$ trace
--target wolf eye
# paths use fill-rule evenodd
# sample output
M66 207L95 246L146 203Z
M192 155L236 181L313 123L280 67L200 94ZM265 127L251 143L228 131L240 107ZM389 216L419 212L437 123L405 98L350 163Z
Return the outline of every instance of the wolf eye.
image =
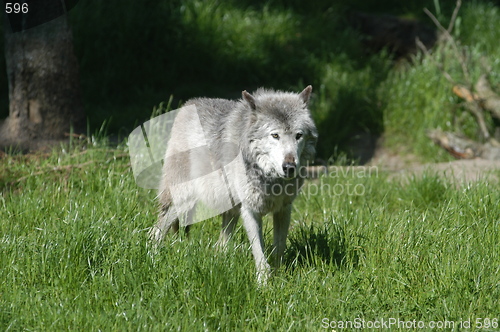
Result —
M297 133L296 136L296 140L298 140L304 135L301 133Z
M275 139L279 139L279 134L274 133L272 134L270 135Z

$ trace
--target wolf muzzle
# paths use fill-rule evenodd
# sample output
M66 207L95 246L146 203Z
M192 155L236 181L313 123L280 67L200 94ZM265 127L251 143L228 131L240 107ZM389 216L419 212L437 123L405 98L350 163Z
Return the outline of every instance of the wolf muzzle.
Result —
M286 178L294 178L296 174L296 171L297 165L295 161L295 158L291 155L287 155L286 154L285 159L282 165L282 168Z

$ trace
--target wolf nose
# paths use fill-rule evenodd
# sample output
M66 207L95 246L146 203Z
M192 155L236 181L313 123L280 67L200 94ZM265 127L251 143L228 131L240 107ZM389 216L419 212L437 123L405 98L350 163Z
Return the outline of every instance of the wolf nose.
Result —
M285 176L289 178L294 177L296 169L296 163L294 162L284 162L282 165Z

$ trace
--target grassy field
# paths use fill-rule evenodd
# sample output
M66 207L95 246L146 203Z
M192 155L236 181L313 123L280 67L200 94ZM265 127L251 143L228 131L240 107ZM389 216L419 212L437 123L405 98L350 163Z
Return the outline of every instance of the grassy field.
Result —
M389 327L394 330L406 330L414 324L439 324L447 330L461 330L469 321L473 330L481 324L489 331L497 330L500 307L500 255L498 248L500 237L500 193L498 186L483 182L457 185L430 173L408 181L388 180L387 175L374 167L349 172L339 169L326 178L310 181L294 207L285 265L264 288L257 288L254 266L245 233L239 229L227 253L215 250L220 220L209 220L195 225L189 239L171 237L155 252L147 239L147 230L156 220L154 193L137 187L130 169L126 147L112 149L98 143L88 148L68 148L43 155L2 155L0 161L0 327L2 331L84 330L88 331L169 330L191 331L236 330L269 331L337 330L341 327ZM267 222L265 230L267 244L271 239L271 225Z
M49 152L24 155L0 152L0 331L84 330L89 331L214 331L304 331L377 329L403 330L428 329L499 331L500 291L500 192L498 184L481 181L468 184L452 182L430 172L405 180L391 177L379 169L369 168L347 171L344 167L322 179L309 181L294 207L285 264L265 287L257 288L254 264L244 230L239 229L226 252L215 250L221 220L210 220L194 225L189 239L170 237L155 251L147 240L147 232L156 220L155 192L136 187L125 143L111 148L102 137ZM367 1L258 1L158 1L138 10L137 4L112 1L80 3L70 14L91 131L109 128L112 134L128 134L135 124L150 117L152 107L170 99L172 107L191 96L238 97L242 89L264 86L300 91L307 83L315 86L311 109L320 130L319 155L325 160L351 138L353 132L363 131L385 136L384 145L401 153L414 153L420 160L441 161L452 158L428 139L424 133L431 128L462 132L472 137L477 134L477 123L463 108L439 68L440 62L457 83L467 84L453 47L441 43L427 57L421 54L396 64L387 53L365 55L357 32L345 26L348 10L380 11L425 21L421 8L424 4L447 24L454 2L433 0L402 2L397 0ZM500 8L490 1L464 1L453 34L466 60L472 82L489 66L488 77L497 92L500 87ZM0 91L0 116L7 115L6 95ZM272 239L270 223L265 223L266 243ZM154 114L170 108L163 103ZM5 79L0 79L0 88L7 88ZM485 119L492 129L492 118Z

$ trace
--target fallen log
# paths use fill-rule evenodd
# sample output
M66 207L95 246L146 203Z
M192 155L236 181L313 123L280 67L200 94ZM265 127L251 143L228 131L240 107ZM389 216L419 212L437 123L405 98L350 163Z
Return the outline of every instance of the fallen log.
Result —
M500 147L490 142L483 144L479 143L461 135L449 132L442 131L438 129L428 131L427 136L450 153L453 156L458 159L469 159L480 158L488 160L500 160Z
M486 75L482 75L479 79L475 86L475 89L477 93L477 97L480 99L480 103L482 107L486 110L490 112L493 117L500 120L500 96L494 92L491 88L491 86L486 77Z

